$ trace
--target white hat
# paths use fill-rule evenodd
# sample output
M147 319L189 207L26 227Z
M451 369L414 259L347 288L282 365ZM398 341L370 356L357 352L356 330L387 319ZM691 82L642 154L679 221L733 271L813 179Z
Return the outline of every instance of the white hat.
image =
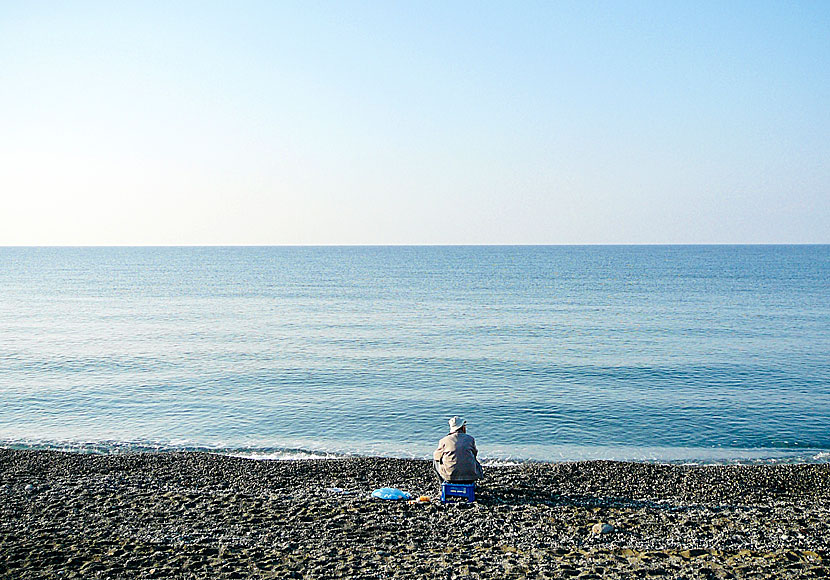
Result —
M453 416L449 421L450 433L454 433L458 431L467 424L465 420L457 416Z

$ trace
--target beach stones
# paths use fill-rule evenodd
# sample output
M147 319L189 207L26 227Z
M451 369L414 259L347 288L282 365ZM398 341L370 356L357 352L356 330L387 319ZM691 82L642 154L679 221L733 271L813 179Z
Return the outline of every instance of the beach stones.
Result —
M449 507L433 501L420 506L403 501L373 501L368 494L377 487L392 484L428 497L438 489L428 461L369 458L296 462L257 461L198 453L95 456L0 450L0 578L136 577L182 579L208 577L220 580L255 577L341 578L446 580L448 568L461 576L485 578L573 577L621 580L633 577L687 577L817 578L830 576L830 534L826 534L830 502L830 465L705 467L589 462L574 464L534 464L490 468L476 503Z
M611 533L615 531L615 527L610 524L606 523L596 523L591 527L591 532L596 535L606 535Z

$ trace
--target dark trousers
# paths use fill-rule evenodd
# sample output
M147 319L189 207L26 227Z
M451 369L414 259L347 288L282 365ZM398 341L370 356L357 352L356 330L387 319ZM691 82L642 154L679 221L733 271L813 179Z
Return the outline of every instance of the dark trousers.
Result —
M438 470L439 463L437 460L433 460L433 469L436 476L440 484L445 482L445 480Z

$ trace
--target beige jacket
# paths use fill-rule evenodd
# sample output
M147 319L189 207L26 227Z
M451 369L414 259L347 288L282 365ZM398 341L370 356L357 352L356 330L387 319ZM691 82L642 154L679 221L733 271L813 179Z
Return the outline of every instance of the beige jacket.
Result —
M477 460L477 450L474 438L466 433L456 432L448 435L441 439L437 448L433 454L437 471L446 481L461 482L468 482L480 479L483 475L481 466Z

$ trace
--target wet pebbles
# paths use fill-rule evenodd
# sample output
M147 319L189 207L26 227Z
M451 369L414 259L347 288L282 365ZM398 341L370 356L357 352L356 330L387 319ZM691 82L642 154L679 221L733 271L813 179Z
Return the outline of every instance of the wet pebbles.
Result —
M683 466L606 462L531 464L488 469L474 505L390 502L368 498L375 487L397 487L413 494L435 496L439 490L427 461L370 458L282 462L250 460L198 453L177 453L98 456L39 451L0 450L0 578L635 578L644 577L727 578L820 578L830 573L830 465Z

